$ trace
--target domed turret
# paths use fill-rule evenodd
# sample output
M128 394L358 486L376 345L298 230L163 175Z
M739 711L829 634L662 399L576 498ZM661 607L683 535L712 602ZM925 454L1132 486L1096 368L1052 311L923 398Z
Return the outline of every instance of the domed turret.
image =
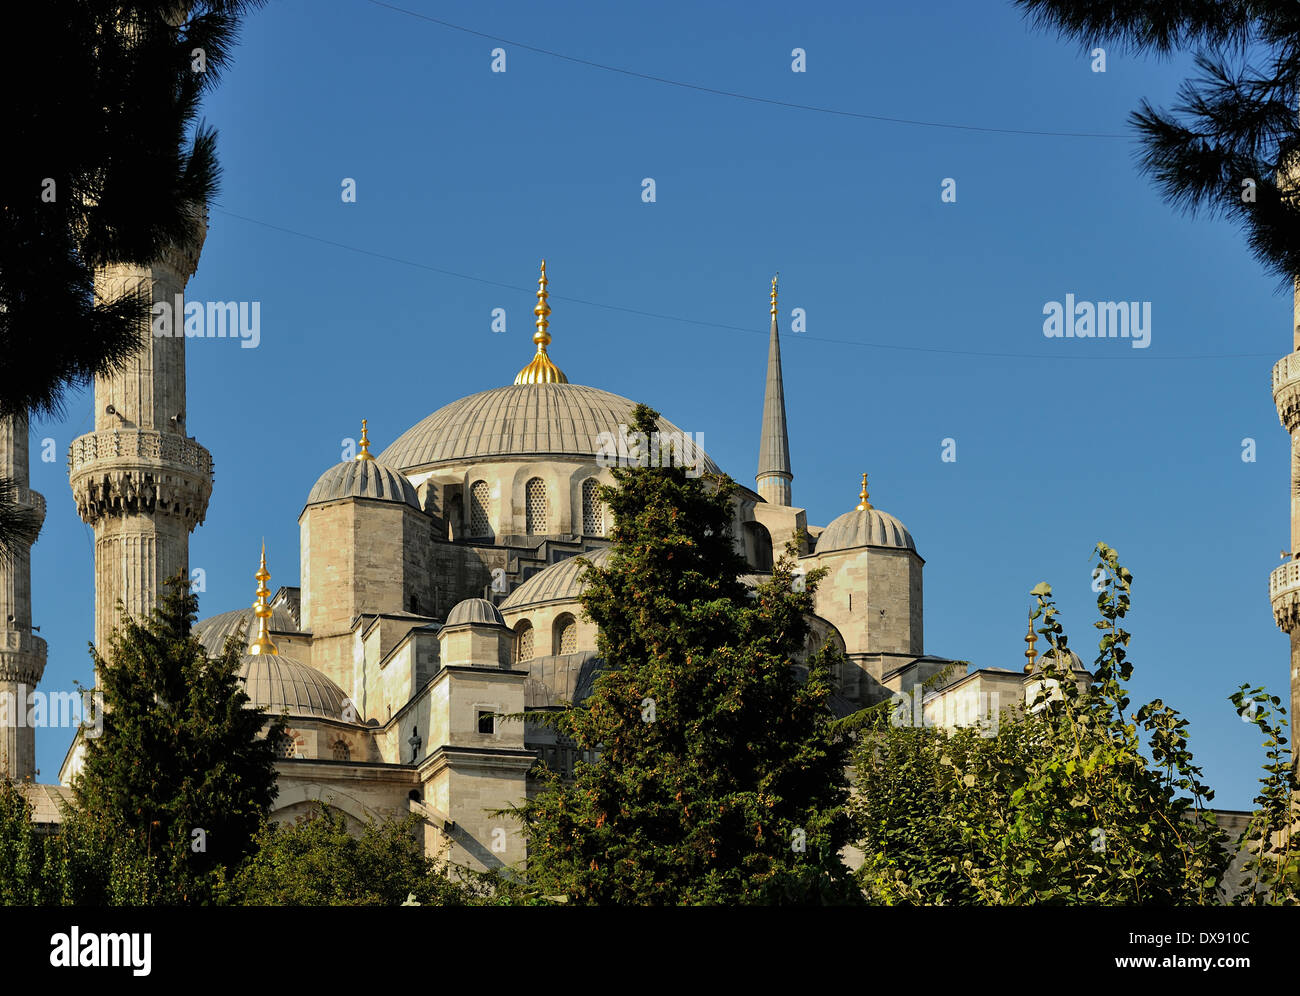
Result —
M326 470L317 481L309 493L306 503L308 505L350 498L360 498L409 504L418 509L420 505L415 488L405 476L377 461L369 451L367 422L363 418L360 448L354 460L344 461Z
M470 598L457 603L448 614L444 626L446 628L464 625L495 626L505 627L506 623L496 606L489 600L482 598Z
M817 539L815 552L819 554L852 549L865 546L896 547L915 551L915 545L911 534L897 518L873 507L868 500L867 476L864 472L862 476L862 489L858 506L853 510L838 517L831 522Z

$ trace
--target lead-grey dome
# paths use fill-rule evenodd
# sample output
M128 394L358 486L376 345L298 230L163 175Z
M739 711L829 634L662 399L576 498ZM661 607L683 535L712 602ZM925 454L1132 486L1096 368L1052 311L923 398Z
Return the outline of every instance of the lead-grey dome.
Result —
M903 524L893 516L874 508L854 510L835 518L817 538L815 550L818 554L867 546L877 546L903 548L915 551L913 538Z
M481 392L445 405L406 431L380 454L380 461L408 472L439 465L518 455L594 458L599 449L598 437L607 431L617 438L620 425L631 425L634 401L592 387L563 383L512 385ZM659 421L660 432L682 432L672 423L662 417ZM718 468L706 454L702 454L705 472L718 473Z
M415 488L405 476L379 461L371 459L355 459L337 464L323 473L312 488L306 501L307 505L348 498L363 498L407 504L418 509L420 505Z
M547 567L518 586L501 604L500 609L505 611L548 602L566 600L576 600L581 592L583 585L580 579L587 566L574 557ZM581 555L597 567L606 568L612 553L612 548L604 548Z
M470 598L457 603L448 614L444 628L461 625L493 625L505 627L505 622L500 612L492 602L483 598Z
M314 716L343 721L350 712L347 695L338 686L322 673L292 658L271 654L246 654L241 658L242 672L245 688L253 706L264 706L270 716L285 712L292 716Z

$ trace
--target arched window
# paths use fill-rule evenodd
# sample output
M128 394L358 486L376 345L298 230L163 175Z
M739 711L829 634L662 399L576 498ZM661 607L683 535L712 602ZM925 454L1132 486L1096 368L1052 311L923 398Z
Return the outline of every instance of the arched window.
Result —
M534 477L528 480L526 484L526 533L530 535L544 534L548 532L549 509L546 487L543 479Z
M463 500L461 494L457 493L453 496L448 504L448 508L446 526L448 539L459 538L464 527L464 519Z
M553 628L553 653L559 655L577 653L577 623L573 614L565 613L556 618Z
M517 663L526 663L534 657L534 634L532 624L524 619L515 626L516 642L516 653L515 658Z
M339 761L350 761L350 751L346 743L341 740L337 740L332 747L332 755L334 760Z
M744 523L744 528L749 540L751 564L759 573L773 570L773 546L771 536L767 528L760 523L753 521Z
M591 536L605 536L604 511L603 505L597 494L598 482L595 478L587 478L582 485L582 512L583 534Z
M470 526L470 536L491 536L491 524L489 514L489 490L486 482L479 480L472 484L470 494L471 517Z

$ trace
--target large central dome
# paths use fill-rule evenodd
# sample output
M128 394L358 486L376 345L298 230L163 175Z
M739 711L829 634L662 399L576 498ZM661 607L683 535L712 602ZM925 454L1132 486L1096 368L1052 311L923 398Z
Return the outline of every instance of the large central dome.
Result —
M588 386L565 383L534 383L495 388L452 402L419 422L396 439L379 457L380 463L411 473L443 465L502 457L539 456L593 459L600 448L598 437L607 432L617 438L620 425L630 426L634 401ZM682 432L663 417L659 421L660 432ZM717 474L717 465L704 454L704 470Z

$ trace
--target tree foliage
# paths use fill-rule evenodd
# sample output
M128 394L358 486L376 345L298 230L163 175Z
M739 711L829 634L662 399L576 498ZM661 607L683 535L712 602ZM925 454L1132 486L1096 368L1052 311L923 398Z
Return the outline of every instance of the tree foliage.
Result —
M901 728L884 712L856 748L857 812L865 860L859 877L870 898L885 903L1024 905L1028 904L1169 905L1217 903L1230 855L1225 837L1206 805L1213 798L1189 749L1185 720L1159 699L1130 713L1126 684L1134 669L1126 654L1130 636L1120 625L1129 608L1132 576L1105 543L1096 547L1103 585L1098 598L1100 641L1092 681L1079 685L1070 667L1067 640L1047 584L1035 588L1037 633L1049 643L1036 682L1029 684L1029 709L1003 711L994 738L972 729Z
M261 709L252 709L240 678L239 645L232 639L220 656L211 659L191 629L198 602L183 577L171 578L149 621L129 620L112 636L108 658L95 657L103 701L103 731L97 738L86 738L85 764L73 783L76 807L64 827L69 862L107 860L110 874L69 875L63 896L70 901L210 902L217 887L253 848L253 840L275 796L274 742L283 734L283 719L271 720L266 736L261 735L266 718Z
M5 155L0 156L0 415L58 413L69 389L121 368L145 344L151 289L115 301L96 298L94 268L114 264L149 264L170 247L194 245L203 224L202 208L217 190L216 132L198 121L200 101L228 66L242 16L265 0L134 0L46 0L8 6L0 39L0 90L7 95ZM18 510L0 486L0 555L21 540L8 520Z
M1231 218L1244 228L1252 252L1261 263L1288 283L1300 269L1300 190L1287 178L1295 168L1300 143L1300 4L1279 0L1013 0L1034 25L1055 30L1085 47L1110 44L1163 56L1182 51L1194 52L1197 75L1183 83L1172 111L1156 109L1145 99L1130 117L1142 143L1140 166L1175 208Z
M348 816L321 803L313 813L293 824L267 823L256 836L256 850L234 877L226 901L241 906L391 906L407 904L455 906L481 902L487 892L474 885L449 880L440 863L427 856L415 833L422 819L414 814L367 823L358 834L350 833Z
M691 478L681 467L655 466L653 443L613 473L616 484L600 493L614 514L613 553L606 569L588 567L581 604L599 628L598 652L606 668L589 699L554 719L558 731L598 759L578 764L571 783L551 773L534 799L519 810L529 847L528 878L542 891L581 904L813 903L849 901L856 897L839 852L847 840L845 750L830 731L829 646L809 661L806 676L797 676L791 662L803 648L818 574L803 581L788 553L751 600L739 576L748 569L732 543L734 484L728 479ZM652 440L659 415L638 405L631 430Z

